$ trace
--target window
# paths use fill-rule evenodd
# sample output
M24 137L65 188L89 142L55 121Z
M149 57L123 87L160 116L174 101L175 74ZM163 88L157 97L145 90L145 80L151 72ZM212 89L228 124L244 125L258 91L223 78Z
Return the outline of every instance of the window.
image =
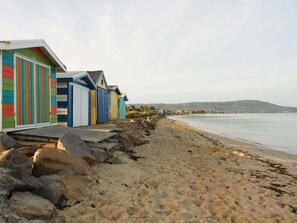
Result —
M105 84L104 83L103 79L101 79L101 85Z

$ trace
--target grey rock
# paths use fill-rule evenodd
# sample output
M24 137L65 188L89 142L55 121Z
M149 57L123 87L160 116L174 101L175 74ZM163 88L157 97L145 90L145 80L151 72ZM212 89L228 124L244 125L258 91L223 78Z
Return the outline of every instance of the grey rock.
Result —
M0 151L3 150L5 150L13 148L18 148L20 145L20 143L19 143L13 138L6 134L1 134L0 137Z
M133 143L129 137L126 133L120 133L119 136L120 143L121 143L124 150L128 150L129 148L133 147Z
M12 148L12 149L4 151L5 152L0 153L0 166L3 167L12 169L17 171L22 175L30 175L32 172L32 160L27 158L26 156L18 152L18 150L14 148Z
M81 157L85 159L89 165L93 165L96 161L96 159L91 153L90 149L84 141L80 139L80 137L70 132L66 132L59 140L57 146L58 149L62 149L68 152L68 153L76 155Z
M54 205L49 201L29 192L14 192L12 196L9 200L8 203L11 208L12 209L20 216L29 219L42 219L46 220L51 218L56 209Z
M69 170L74 171L74 172L79 174L86 175L91 171L91 169L87 162L82 158L76 155L71 154L65 151L66 150L56 149L51 149L45 148L43 149L39 149L35 154L33 160L33 175L38 177L43 175L47 175L59 172L60 171Z

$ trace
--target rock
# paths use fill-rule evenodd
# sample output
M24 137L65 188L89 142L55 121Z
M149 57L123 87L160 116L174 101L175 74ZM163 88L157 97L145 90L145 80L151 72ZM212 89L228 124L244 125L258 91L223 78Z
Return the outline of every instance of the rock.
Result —
M51 174L61 171L66 170L71 170L77 173L84 175L88 174L90 172L90 168L87 162L83 159L75 155L73 155L63 150L59 149L49 149L45 148L43 149L39 149L35 154L33 160L33 175L38 177L39 176Z
M70 132L67 132L59 139L57 147L59 149L66 150L68 153L76 155L81 157L85 159L89 165L93 165L96 161L96 159L91 153L90 149L84 141L82 140L76 135Z
M120 143L121 143L124 149L124 150L128 150L129 148L133 147L133 143L130 139L128 135L125 133L120 133L119 136Z
M112 164L120 164L127 163L131 162L131 161L128 156L128 155L123 152L119 151L115 151L112 156L111 160Z
M63 199L63 195L61 191L52 185L46 185L32 192L35 194L43 198L48 200L55 205L59 205Z
M140 136L136 134L132 133L128 133L128 136L129 138L135 146L137 146L145 144L145 140Z
M112 155L109 151L105 151L97 148L93 148L92 150L91 148L91 151L93 155L96 159L98 162L102 163L110 161L110 160L112 156Z
M17 149L19 152L20 153L26 156L26 157L30 157L34 156L35 152L41 147L35 146L25 146L21 147Z
M40 197L29 192L14 192L12 196L9 200L8 202L10 207L20 216L29 219L50 219L55 211L56 209L54 205L50 202L47 200Z
M20 143L19 143L13 138L6 134L2 134L1 136L0 134L0 151L7 150L12 148L16 148L20 146Z
M0 218L2 217L7 218L11 215L9 206L8 206L7 202L7 198L11 191L12 191L16 188L22 187L23 185L22 181L13 177L12 174L12 170L0 167Z
M0 153L0 166L3 167L9 168L15 170L21 174L22 175L30 175L32 171L32 160L27 158L26 156L20 153L19 153L17 149L12 148L12 149L4 151L5 152Z

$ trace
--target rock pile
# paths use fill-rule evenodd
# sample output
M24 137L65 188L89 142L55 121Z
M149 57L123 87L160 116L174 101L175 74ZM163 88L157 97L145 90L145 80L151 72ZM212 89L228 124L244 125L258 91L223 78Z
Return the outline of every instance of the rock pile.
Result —
M137 160L137 156L133 155L133 147L141 145L149 142L147 138L154 129L159 117L151 117L147 118L140 118L128 121L118 121L116 124L122 131L113 138L102 143L112 143L117 146L105 150L88 145L77 136L71 133L65 133L59 140L57 144L53 143L39 146L34 145L30 146L23 146L18 141L7 135L0 135L0 222L28 222L32 220L36 220L36 222L55 222L58 210L75 204L80 201L73 198L75 197L84 196L79 193L71 194L67 193L67 187L63 181L65 174L71 174L76 177L74 181L78 179L87 179L100 182L92 177L92 170L91 166L97 163L104 162L112 164L120 164L129 162L133 162L131 159Z

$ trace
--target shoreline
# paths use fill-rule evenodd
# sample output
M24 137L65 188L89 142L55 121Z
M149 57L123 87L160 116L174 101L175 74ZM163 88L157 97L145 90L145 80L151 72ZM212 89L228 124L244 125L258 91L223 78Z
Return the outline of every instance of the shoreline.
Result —
M280 157L258 147L253 150L244 150L255 146L202 132L182 122L164 118L159 121L156 128L150 137L150 143L132 148L141 158L137 161L127 160L125 164L111 165L102 163L93 167L93 178L98 179L98 183L75 176L65 176L64 182L71 194L80 197L80 203L59 212L58 216L68 222L182 222L252 222L297 222L297 158L284 154ZM80 188L86 188L83 192Z
M185 121L181 120L172 119L171 117L168 117L168 119L180 122L186 125L190 128L199 132L201 132L222 140L227 141L230 143L241 144L244 146L248 146L254 152L260 151L264 152L260 155L268 155L270 154L276 156L283 156L287 158L290 157L294 157L292 158L297 159L297 154L294 154L280 150L277 150L282 148L276 147L275 147L247 140L228 136L224 136L217 134L209 132L206 130L200 129L191 125ZM256 149L252 147L257 147Z

